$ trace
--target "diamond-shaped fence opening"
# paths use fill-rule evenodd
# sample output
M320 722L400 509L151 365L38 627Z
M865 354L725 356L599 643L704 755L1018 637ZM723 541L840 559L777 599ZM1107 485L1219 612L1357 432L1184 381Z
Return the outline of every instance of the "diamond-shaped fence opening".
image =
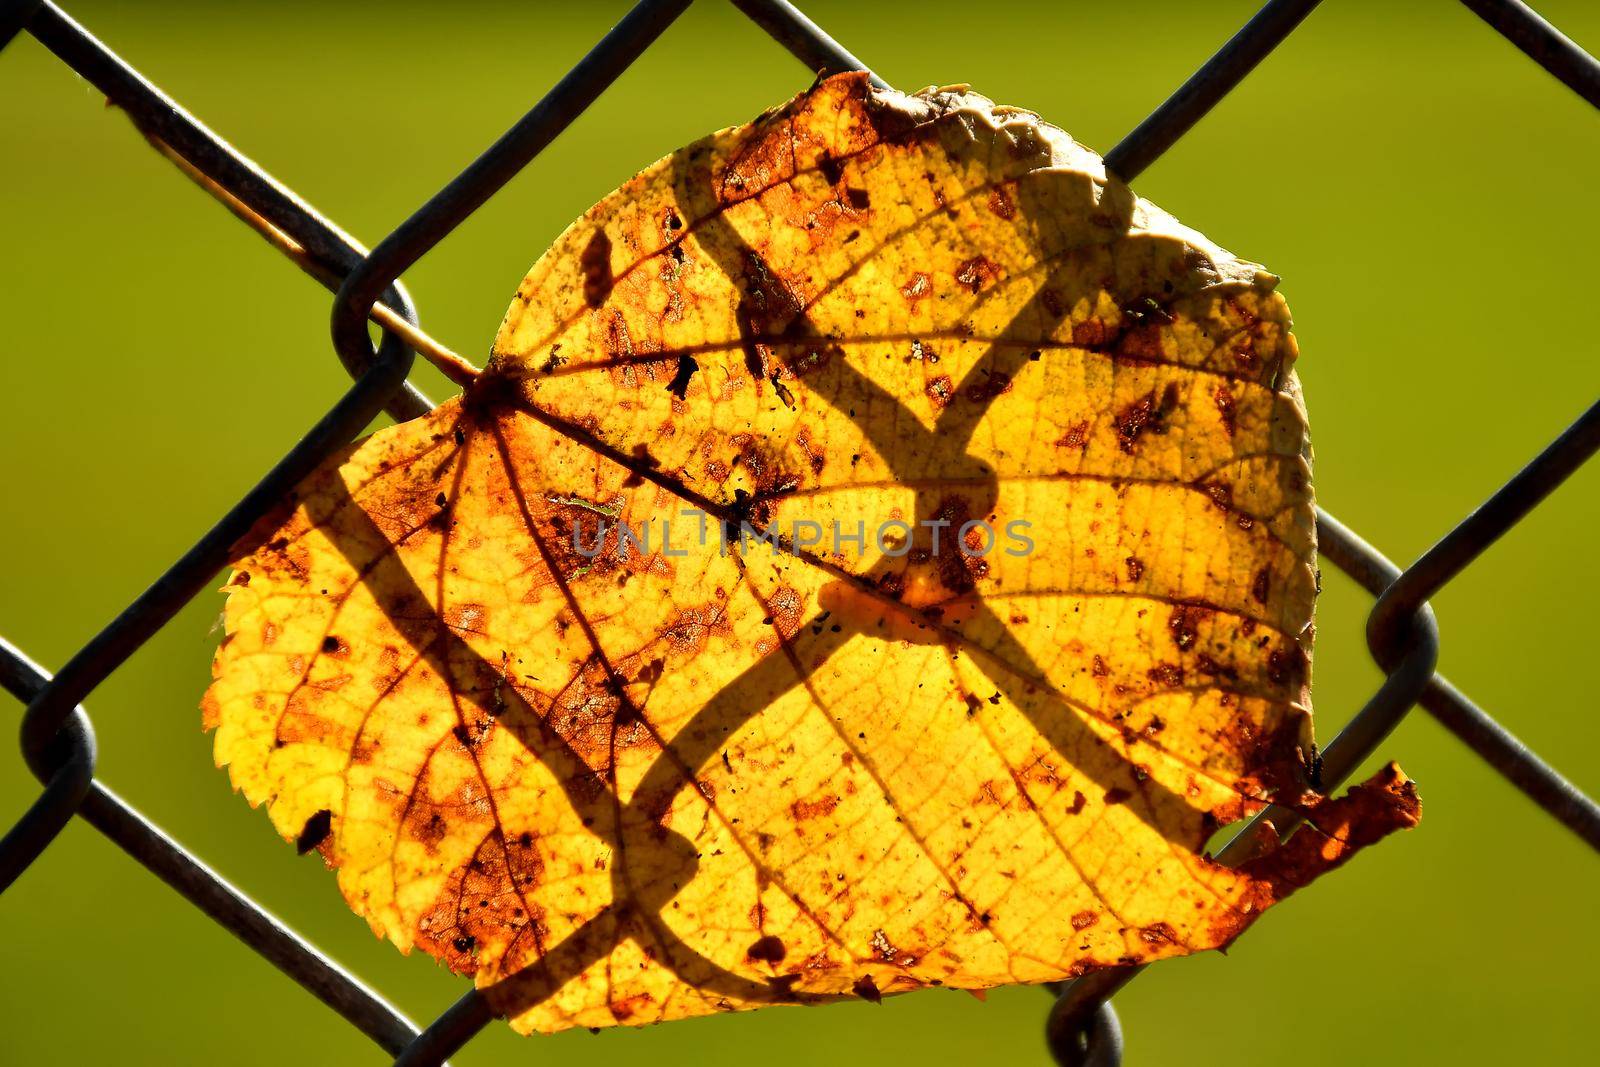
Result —
M22 751L44 790L0 842L0 890L31 864L76 814L379 1044L401 1064L439 1064L492 1019L488 1002L472 990L420 1031L381 998L223 880L95 779L95 742L83 701L201 590L224 565L229 547L290 488L383 412L404 420L425 413L433 405L406 380L415 352L446 368L459 358L419 328L399 277L459 226L566 128L682 14L691 0L641 0L532 110L368 254L290 190L226 144L50 2L0 0L0 48L25 31L124 110L158 150L301 268L335 292L333 342L354 383L238 504L52 677L0 639L0 682L25 705ZM1600 851L1600 810L1436 671L1440 639L1427 601L1600 449L1600 408L1598 403L1408 568L1401 570L1325 511L1317 511L1321 553L1376 598L1366 626L1369 651L1386 676L1376 691L1323 752L1323 778L1330 788L1348 776L1416 705L1420 705L1514 786L1592 847ZM1153 113L1104 156L1108 170L1130 181L1168 150L1304 20L1319 0L1271 0ZM1136 975L1138 967L1097 971L1062 987L1045 1020L1050 1049L1062 1064L1120 1063L1122 1037L1108 998ZM1600 64L1518 0L1462 0L1467 7L1588 102L1600 108ZM781 0L733 0L735 6L812 71L825 73L868 68L791 5ZM383 330L380 345L369 341L369 321Z

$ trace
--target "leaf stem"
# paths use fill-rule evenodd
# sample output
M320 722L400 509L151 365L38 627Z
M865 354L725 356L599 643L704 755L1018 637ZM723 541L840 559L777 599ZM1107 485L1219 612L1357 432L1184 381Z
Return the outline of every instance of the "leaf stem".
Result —
M307 274L333 289L337 289L343 279L308 253L304 246L212 179L161 138L134 121L134 125L153 148L172 163L195 184L205 191ZM457 385L466 387L481 374L481 369L437 340L384 303L378 301L369 312L369 319L381 328L398 336L411 348Z

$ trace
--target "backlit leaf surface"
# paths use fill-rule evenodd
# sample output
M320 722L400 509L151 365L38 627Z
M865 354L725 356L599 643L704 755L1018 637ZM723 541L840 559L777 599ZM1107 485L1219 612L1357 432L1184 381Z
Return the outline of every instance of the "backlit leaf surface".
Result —
M428 416L372 435L321 469L240 548L205 717L236 786L303 850L321 849L352 907L403 950L418 946L476 980L521 1030L638 1023L769 1004L1048 980L1225 945L1269 904L1418 813L1413 788L1393 767L1338 802L1315 794L1308 695L1315 547L1308 441L1287 310L1275 282L1106 177L1100 159L1036 117L955 89L904 96L839 75L752 124L715 134L653 165L576 221L524 280L481 378ZM1275 799L1313 824L1236 870L1203 855L1213 831Z

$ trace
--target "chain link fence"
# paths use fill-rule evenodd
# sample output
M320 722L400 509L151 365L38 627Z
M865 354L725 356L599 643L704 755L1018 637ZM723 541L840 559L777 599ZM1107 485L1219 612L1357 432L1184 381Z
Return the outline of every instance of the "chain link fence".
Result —
M642 0L521 120L370 252L185 111L56 6L39 0L0 0L0 48L25 31L124 110L157 149L334 295L333 346L354 383L236 506L52 677L0 638L0 683L27 706L20 735L24 757L44 786L37 799L0 841L0 892L34 862L74 816L81 817L184 897L361 1030L399 1064L441 1064L492 1020L491 1009L476 989L421 1029L224 880L96 780L93 726L82 704L104 680L214 580L234 542L291 488L383 411L402 421L426 413L433 404L406 380L416 351L447 361L453 354L420 329L399 277L463 222L559 135L682 14L692 0ZM1376 598L1367 621L1367 644L1385 679L1323 753L1323 777L1330 790L1355 770L1418 704L1501 775L1592 848L1600 851L1600 809L1436 671L1440 638L1428 601L1600 449L1599 402L1404 571L1325 511L1317 512L1321 552ZM1306 18L1319 0L1271 0L1148 118L1104 156L1108 170L1130 182L1178 141ZM1049 1047L1059 1063L1113 1065L1121 1062L1121 1034L1109 999L1139 968L1102 970L1060 987L1045 1022ZM1519 0L1462 0L1463 4L1590 104L1600 108L1600 64ZM784 0L732 0L747 17L815 73L868 68ZM368 321L382 328L382 341L373 346Z

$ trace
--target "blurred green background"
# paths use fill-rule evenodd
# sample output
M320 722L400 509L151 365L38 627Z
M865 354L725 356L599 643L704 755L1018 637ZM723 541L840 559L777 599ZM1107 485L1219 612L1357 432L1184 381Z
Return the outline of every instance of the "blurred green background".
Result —
M1409 562L1600 393L1593 327L1600 119L1455 3L1328 3L1137 187L1214 240L1279 272L1297 317L1322 503L1397 560ZM0 59L0 394L10 399L0 429L7 474L0 544L0 630L52 670L171 562L314 420L346 382L327 342L328 297L172 170L95 91L24 35ZM1156 966L1118 999L1133 1064L1574 1062L1591 1046L1600 932L1597 859L1419 712L1384 747L1422 784L1425 822L1284 906L1230 952ZM536 100L621 13L622 4L122 4L81 0L68 9L203 119L349 230L373 244ZM0 1064L380 1062L366 1040L81 823L73 826L0 902ZM431 331L466 354L481 358L523 272L566 223L648 161L805 88L810 76L724 4L698 4L586 117L406 278ZM968 81L999 101L1030 107L1104 152L1245 20L1251 2L917 2L807 4L814 17L897 86ZM92 697L105 781L231 879L422 1022L465 988L425 957L402 958L349 913L316 856L298 859L215 772L198 713L222 601L203 594ZM1600 789L1594 662L1598 469L1578 476L1438 598L1446 673L1591 793ZM1015 988L979 1000L949 991L807 1011L784 1009L634 1030L522 1040L495 1024L457 1063L1043 1063L1044 993ZM1315 697L1325 738L1377 683L1361 639L1368 599L1329 567L1320 611ZM1600 8L1580 0L1544 0L1540 8L1580 42L1600 47ZM0 820L21 812L35 789L12 745L0 745Z

